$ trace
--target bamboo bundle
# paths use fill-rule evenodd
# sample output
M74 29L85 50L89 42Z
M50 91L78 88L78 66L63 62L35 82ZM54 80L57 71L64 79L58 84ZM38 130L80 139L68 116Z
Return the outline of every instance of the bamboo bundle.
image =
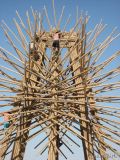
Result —
M99 154L101 160L107 160L111 153L119 157L120 153L118 149L120 145L120 110L119 106L120 100L119 92L120 88L120 82L119 78L120 72L120 66L115 62L120 56L120 51L116 52L105 60L103 58L105 51L114 40L120 36L116 32L116 27L101 43L96 43L99 36L104 30L107 27L101 21L91 31L87 32L85 27L88 25L89 17L87 14L79 14L78 7L76 13L76 22L73 28L68 33L66 30L67 26L70 22L70 15L65 24L61 30L61 24L64 13L64 5L61 11L61 14L57 22L56 10L54 0L52 0L54 24L55 28L59 30L61 35L60 40L60 48L59 53L55 57L52 45L53 41L52 35L54 31L48 15L47 9L44 5L43 13L39 13L31 8L33 19L33 23L28 12L26 12L27 24L23 21L17 10L16 13L19 20L13 19L17 31L17 35L11 30L3 20L2 24L2 28L9 43L14 50L13 53L0 46L0 59L4 62L0 66L0 108L11 113L9 119L10 125L5 132L3 128L4 124L3 120L0 124L1 125L0 136L0 159L4 160L7 155L11 154L11 160L17 158L17 160L23 159L27 142L44 132L46 136L36 143L35 149L44 144L40 154L43 154L48 148L48 160L58 160L59 155L60 155L67 159L67 157L62 147L63 146L73 154L74 152L68 143L72 143L79 147L81 145L72 138L76 137L82 141L84 157L85 160L95 160ZM48 25L49 31L45 31L42 21L44 16L45 16ZM111 69L111 64L116 63L115 67ZM0 118L2 119L5 113L1 113ZM50 48L50 53L47 52L46 48ZM12 153L9 153L9 148L12 148ZM64 48L68 49L64 54ZM39 57L36 61L35 56ZM15 40L19 45L15 44ZM70 133L74 136L70 137Z

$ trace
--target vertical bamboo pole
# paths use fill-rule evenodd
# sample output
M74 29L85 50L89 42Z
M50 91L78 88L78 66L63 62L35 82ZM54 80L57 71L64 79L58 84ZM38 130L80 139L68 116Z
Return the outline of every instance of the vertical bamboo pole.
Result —
M26 113L23 113L20 118L20 126L18 128L16 135L17 140L14 143L13 152L12 150L12 155L11 159L14 160L20 160L24 158L24 155L26 146L26 142L28 138L29 134L29 131L25 132L24 131L20 132L25 128L26 128L30 127L32 118L31 119L31 115L27 116L26 117ZM34 86L37 84L33 82L30 82L30 78L32 78L36 80L37 79L36 76L32 75L29 71L27 73L26 68L26 64L25 66L25 77L23 79L23 83L27 84L26 85L26 88L22 89L24 90L24 96L28 96L28 94L29 92L34 94L33 90L32 90L28 88L28 84L32 85L30 86ZM29 60L28 65L30 71L31 69L32 68L37 71L38 71L39 74L39 70L38 68L31 59L32 57L33 59L33 56L29 56ZM30 102L26 100L25 99L23 110L21 110L25 112L24 109L28 108L31 104L32 106L32 102ZM40 52L42 50L46 51L45 50L45 45L42 45L40 42L40 44L37 51ZM42 55L40 58L40 61L44 60L43 59ZM38 64L41 66L42 66L42 63ZM30 108L29 109L30 111Z
M49 141L51 141L50 145L49 146L48 156L48 160L58 160L59 158L58 149L59 151L59 141L60 143L59 134L59 125L54 123L53 127L52 127L50 132ZM56 116L55 120L58 121L57 119L58 119L57 115L58 113L54 111L55 110L53 109L58 110L58 105L56 101L55 103L53 102L51 106L51 112L50 114L51 118L55 116ZM58 73L58 69L57 68L54 72L52 77L51 78L57 77ZM57 90L56 86L55 88L54 86L51 91L53 94L55 94ZM57 63L57 62L58 61L60 57L59 56L57 61L56 61L54 67L53 65L53 69L56 67ZM57 79L53 81L55 82L53 83L58 83L56 82L60 79L55 78ZM53 98L53 99L57 99L57 95L54 95Z
M81 125L82 124L81 128L81 132L82 136L88 140L86 142L83 138L82 140L84 155L85 160L92 160L96 159L94 157L94 153L92 145L91 146L89 142L92 142L92 139L90 134L90 130L87 123L83 121L80 121ZM84 98L80 98L82 99L78 99L83 103L84 103L84 105L80 106L80 112L78 114L81 118L88 119L88 112L86 108L87 107L86 104L86 99ZM75 71L73 76L76 76L80 74L80 71L83 67L84 60L83 58L81 62L79 62L79 61L72 65L72 70ZM73 51L70 57L71 59L71 64L76 58L76 56L77 58L79 53L81 57L82 55L80 48L82 48L82 44L81 43L81 47L79 47L73 50ZM82 79L82 77L80 77L76 79L75 78L74 83L77 84L75 85L80 84L79 86L85 88L84 83ZM81 94L85 96L85 92L84 90L82 91L77 93L78 95L80 94L81 96ZM80 67L80 69L78 70L75 69L77 68ZM72 47L75 44L71 44ZM71 46L71 48L70 51L72 48Z
M25 149L26 145L26 141L28 137L29 131L27 132L22 131L24 132L22 132L20 131L29 126L30 126L31 121L27 122L29 123L23 124L30 118L25 116L26 113L22 113L24 114L19 113L21 114L20 116L20 121L19 119L20 124L18 125L20 125L17 130L16 137L16 141L14 143L12 154L11 159L14 160L20 160L24 158ZM26 75L26 62L25 64L25 78L24 76L23 81L26 85L26 88L24 88L24 92L25 96L28 96L28 90L27 86L29 81L28 78L27 76L26 78L27 73ZM24 104L19 104L22 105L22 109L20 109L20 112L23 111L25 111L25 108L29 106L29 101L28 103L25 99Z

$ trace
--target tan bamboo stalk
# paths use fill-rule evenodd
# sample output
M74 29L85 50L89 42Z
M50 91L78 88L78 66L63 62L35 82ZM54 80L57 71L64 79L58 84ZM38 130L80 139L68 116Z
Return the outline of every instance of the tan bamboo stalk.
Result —
M60 25L63 17L65 6L63 6L62 9L60 17L58 21L57 28L60 29Z
M57 25L56 16L56 12L54 2L54 0L52 0L52 4L54 17L54 23L56 27Z
M47 19L48 27L49 25L49 30L51 30L51 26L50 22L47 11L46 7L44 5L45 14Z

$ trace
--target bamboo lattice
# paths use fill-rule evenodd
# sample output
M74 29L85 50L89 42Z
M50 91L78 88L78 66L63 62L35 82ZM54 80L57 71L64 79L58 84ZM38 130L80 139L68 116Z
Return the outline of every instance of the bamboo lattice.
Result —
M116 30L116 28L105 38L99 42L97 39L106 27L101 20L92 30L88 31L86 28L90 17L86 14L81 14L80 17L77 10L76 23L68 33L66 29L70 22L70 17L66 20L66 24L60 29L60 25L64 15L64 6L62 9L60 17L57 21L55 8L53 0L54 27L59 29L61 34L60 41L60 50L58 56L54 56L52 48L53 39L52 38L53 29L47 11L46 6L41 14L32 9L33 22L28 12L26 12L27 21L25 23L17 11L16 13L19 20L13 20L18 33L11 30L3 20L2 24L2 28L7 39L10 45L13 49L9 50L0 47L0 57L1 61L0 68L0 108L11 112L11 126L6 130L3 128L4 122L1 120L0 137L0 156L2 160L9 154L12 160L19 160L23 159L27 142L39 135L40 141L36 144L35 149L39 147L42 143L44 145L40 153L43 154L47 149L48 153L48 160L58 160L60 155L67 159L69 159L62 148L63 146L73 154L74 150L70 146L67 141L76 145L76 147L80 147L80 142L82 142L84 157L85 160L95 160L98 154L101 160L108 160L110 154L120 157L120 94L120 66L118 60L120 56L120 51L118 51L106 58L105 51L109 46L119 35ZM48 25L48 31L44 28L43 17ZM34 57L37 53L40 58L37 62ZM44 132L46 136L42 140L40 135ZM33 44L33 50L29 49L31 44ZM75 141L74 137L78 137L79 141ZM1 118L3 118L3 114L1 113Z

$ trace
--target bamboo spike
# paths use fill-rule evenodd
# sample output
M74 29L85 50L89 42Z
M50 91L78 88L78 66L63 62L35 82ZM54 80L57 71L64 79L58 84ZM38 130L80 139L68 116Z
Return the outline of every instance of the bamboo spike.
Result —
M16 27L20 38L22 43L22 46L26 53L28 53L28 51L27 47L28 43L19 25L15 19L13 19L13 21Z
M32 31L31 27L32 29L31 24L30 17L28 11L26 13L27 18L28 30L31 36L32 39L33 33L32 35Z
M19 68L23 69L23 67L17 64L9 58L8 57L5 52L1 51L2 55L1 53L0 58L1 58L5 61L7 62L13 67L20 72L21 72L21 70L17 68Z
M71 15L70 14L66 22L66 23L63 28L63 33L65 31L67 26L70 22Z
M13 54L1 47L0 46L0 51L4 52L16 59L18 61L22 63L24 63L22 61L13 55Z
M9 35L5 28L2 27L4 31L5 35L10 43L11 45L14 49L19 57L21 61L23 61L25 57L23 56L25 56L15 45Z
M19 69L18 68L19 65L18 65L10 60L9 60L8 56L7 59L5 55L5 57L1 56L0 57L1 59L2 57L2 61L3 60L9 64L14 68L18 71L17 72L21 73L22 74L21 70ZM21 67L20 66L20 68L21 68Z
M113 40L115 40L120 34L119 34L116 36L111 38L108 43L104 44L104 48L107 48ZM97 55L93 62L94 65L99 59L103 52L101 52L101 53Z
M110 150L115 153L119 156L120 156L119 152L115 151L115 149L109 145L104 142L104 145ZM99 132L95 130L93 131L96 132L98 135L99 133Z
M15 13L17 14L19 21L20 19L20 24L30 38L31 39L32 39L32 35L31 28L30 20L28 12L26 12L27 20L28 25L28 29L26 29L25 25L22 20L18 12ZM26 42L27 42L27 41L26 40Z
M21 24L22 24L22 27L23 25L25 29L25 25L22 20L17 10L16 9L16 13L19 19Z
M23 74L22 72L22 74L18 72L8 68L1 65L0 66L0 67L6 70L10 70L9 71L17 74L22 76Z
M12 29L9 28L7 24L3 21L2 22L8 30L14 37L17 41L17 43L18 41L20 45L21 43L21 42L12 30Z
M54 2L54 0L52 0L52 4L54 17L54 22L55 26L57 26L56 17L56 12Z
M58 29L60 29L60 25L63 17L65 6L63 6L62 9L61 13L57 26Z
M76 23L78 21L79 13L79 7L77 5L76 10Z
M50 22L47 11L46 7L44 5L44 8L47 20L49 26L49 30L51 30L51 26Z
M35 149L48 138L49 135L47 136L42 140L34 147Z

